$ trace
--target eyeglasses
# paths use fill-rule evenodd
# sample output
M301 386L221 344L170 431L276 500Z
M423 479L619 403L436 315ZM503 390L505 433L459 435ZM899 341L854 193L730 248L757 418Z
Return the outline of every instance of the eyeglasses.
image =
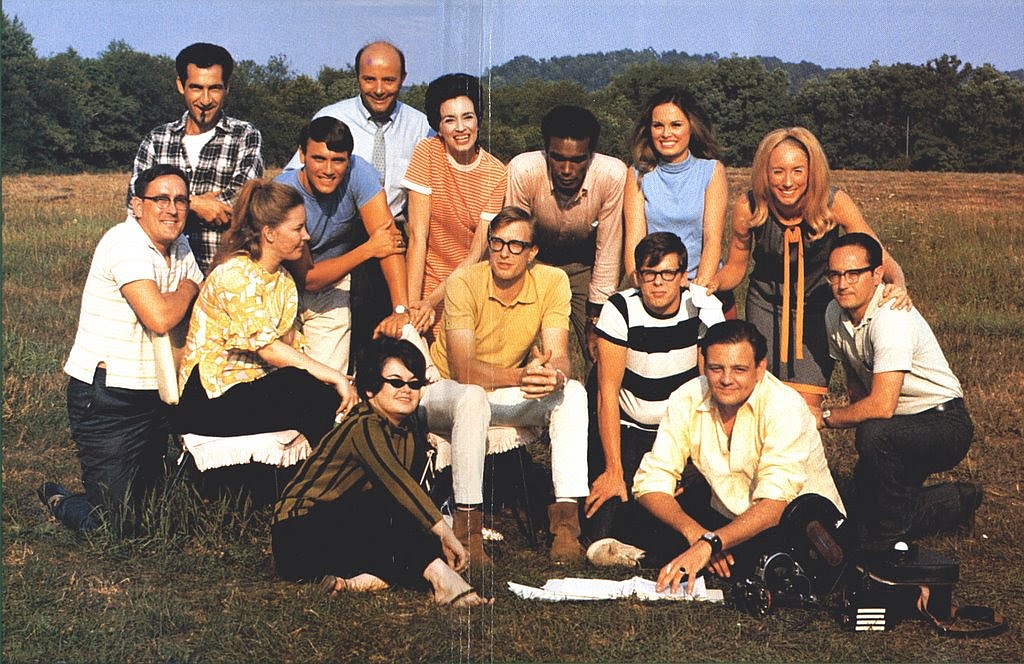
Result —
M682 271L682 267L670 270L652 270L642 269L638 271L643 282L648 283L654 282L655 278L660 276L663 281L671 281L680 275Z
M418 378L410 381L406 381L396 378L382 378L383 382L386 383L396 389L400 389L406 386L413 390L419 390L426 386L427 382Z
M845 278L850 285L857 284L863 274L876 269L872 266L866 266L866 267L841 271L836 271L830 270L825 273L826 280L832 285L837 285Z
M189 208L189 198L182 196L176 197L172 200L168 195L160 195L158 196L142 196L141 199L146 200L153 201L159 210L168 210L173 203L175 208L182 210Z
M522 254L525 249L533 246L533 242L528 242L517 240L507 240L494 236L488 237L488 245L492 253L500 253L504 247L508 247L509 253L516 255Z

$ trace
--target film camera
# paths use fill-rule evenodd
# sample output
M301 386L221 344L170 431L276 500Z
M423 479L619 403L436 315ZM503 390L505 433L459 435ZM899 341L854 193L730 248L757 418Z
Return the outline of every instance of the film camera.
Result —
M783 513L778 527L785 546L765 554L761 557L752 575L737 581L733 587L733 597L739 609L756 616L765 616L779 606L799 607L818 606L836 588L848 566L848 529L844 529L845 517L828 499L816 494L805 494L793 500Z

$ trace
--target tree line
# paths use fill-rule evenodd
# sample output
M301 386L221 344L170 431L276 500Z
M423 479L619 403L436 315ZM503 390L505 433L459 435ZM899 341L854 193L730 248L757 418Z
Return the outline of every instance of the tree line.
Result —
M987 64L977 68L946 53L922 65L901 64L842 70L825 70L811 63L784 63L777 59L626 50L538 60L522 55L484 74L490 86L481 136L489 150L504 161L521 152L542 147L538 120L555 104L570 103L588 106L602 122L601 151L626 158L626 141L644 99L660 87L688 87L707 108L725 152L722 161L731 166L748 166L761 136L774 128L796 124L808 127L820 137L834 167L858 169L1024 172L1024 84L1016 72L1004 73ZM86 58L71 50L49 57L39 57L22 22L2 14L2 164L5 172L70 172L129 169L140 139L152 128L182 115L172 58L138 52L122 41L113 41L97 58ZM226 108L229 114L255 123L264 136L264 158L269 165L283 165L294 151L299 130L323 105L358 94L354 70L323 67L316 77L293 73L284 55L271 57L264 66L247 59L237 63ZM403 90L403 101L422 109L425 84Z

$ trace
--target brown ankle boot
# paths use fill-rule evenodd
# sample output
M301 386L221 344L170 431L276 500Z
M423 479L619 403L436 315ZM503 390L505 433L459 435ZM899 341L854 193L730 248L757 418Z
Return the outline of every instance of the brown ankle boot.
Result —
M482 528L483 514L480 508L465 510L457 508L453 511L453 529L457 538L463 545L469 556L470 569L481 569L490 567L492 562L483 547Z
M557 502L549 505L548 510L550 525L550 532L554 537L550 551L551 561L558 564L577 564L583 561L584 552L578 538L581 532L578 511L578 502Z

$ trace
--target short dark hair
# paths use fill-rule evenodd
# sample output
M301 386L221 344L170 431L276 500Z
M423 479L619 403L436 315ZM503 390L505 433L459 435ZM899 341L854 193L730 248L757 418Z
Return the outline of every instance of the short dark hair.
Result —
M463 73L444 74L430 83L427 88L425 95L424 109L431 128L437 131L439 126L440 118L440 107L445 101L462 96L466 96L472 101L476 115L480 118L482 105L482 93L479 78Z
M543 118L541 124L541 130L545 149L548 148L551 137L579 139L589 139L588 149L592 152L596 151L600 134L600 125L597 119L588 109L573 105L560 105L551 109Z
M198 42L185 47L176 57L175 64L178 78L184 83L187 79L187 66L192 64L201 69L209 68L219 64L222 68L222 75L224 86L228 85L234 66L234 61L231 55L224 47L210 43Z
M309 140L326 143L328 149L334 152L352 152L354 144L353 137L350 130L345 123L333 117L324 116L315 119L301 129L299 137L299 148L304 154Z
M750 343L754 353L755 360L758 364L767 357L767 344L766 339L754 325L748 321L737 319L723 321L708 328L704 336L699 342L702 355L706 361L709 346L723 344L729 345L744 342Z
M883 254L882 247L878 240L867 233L859 232L853 232L841 236L834 244L830 253L842 247L854 246L864 249L868 258L869 266L873 269L882 265L883 259Z
M681 269L686 270L688 261L688 254L684 243L676 233L662 231L649 234L638 243L634 251L635 264L638 270L642 267L656 265L668 254L679 254Z
M383 385L382 369L389 358L398 359L418 380L425 380L426 369L424 356L414 344L404 339L396 339L384 336L369 342L357 356L355 382L356 388L361 397L371 396L379 392Z
M375 41L366 44L358 50L355 60L354 70L357 76L359 75L360 63L363 53L368 47L376 45L385 45L393 49L398 55L400 63L400 72L403 79L406 75L406 62L404 53L398 47L391 43L386 41Z
M528 224L530 232L530 240L532 243L534 236L535 224L535 220L530 213L521 207L513 206L504 206L489 223L488 228L488 237L510 223L521 222Z
M135 181L133 192L134 196L141 198L146 195L148 187L152 181L162 176L171 175L179 177L185 185L187 195L189 192L189 182L188 177L184 171L178 167L170 164L157 164L139 173Z

